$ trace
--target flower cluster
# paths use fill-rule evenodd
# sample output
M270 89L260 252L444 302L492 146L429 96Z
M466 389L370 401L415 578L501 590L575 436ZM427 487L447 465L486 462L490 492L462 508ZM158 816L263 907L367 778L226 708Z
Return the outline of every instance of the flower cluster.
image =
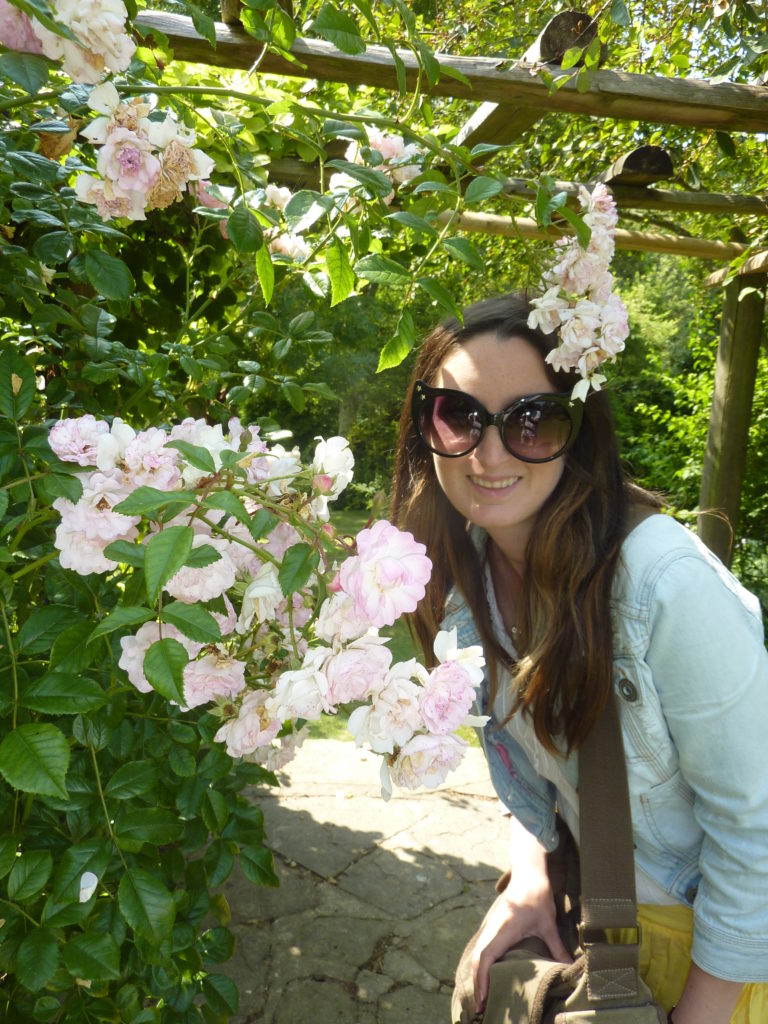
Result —
M455 633L440 633L435 643L436 668L429 672L414 660L396 664L380 631L414 609L423 596L432 569L422 544L383 520L363 529L352 544L337 537L329 521L329 505L352 480L354 458L344 437L319 438L310 463L303 465L299 451L263 441L257 427L232 418L227 430L190 418L167 429L153 427L137 432L117 417L110 423L87 415L58 422L49 432L49 444L60 461L74 464L83 493L77 501L57 497L54 506L61 516L55 539L61 565L82 574L112 572L128 565L144 567L148 597L146 608L131 608L124 622L142 623L134 633L121 637L119 665L137 691L157 690L174 699L160 662L176 659L180 669L175 701L183 710L204 706L221 721L215 736L231 756L279 768L289 759L303 735L300 724L353 705L348 725L356 740L382 755L382 793L388 797L392 783L408 787L438 785L461 758L466 744L454 734L459 726L480 721L468 715L483 673L481 648L457 649Z
M396 187L418 176L422 171L421 163L423 155L421 149L413 143L406 144L401 135L385 133L373 126L366 126L367 148L357 141L350 143L346 150L345 156L346 162L361 165L368 163L372 165L393 183L392 191L382 199L387 206L394 200ZM338 172L330 176L329 188L332 193L348 195L350 191L360 189L360 183L352 176L344 172ZM354 204L354 200L347 200L351 208ZM377 155L371 160L373 154Z
M573 398L585 400L591 386L598 391L607 378L595 371L605 360L615 361L616 355L624 349L624 342L629 332L626 306L613 291L613 277L608 268L614 253L614 233L618 218L614 200L605 185L600 182L590 194L582 185L579 194L584 220L591 232L588 246L584 250L575 237L556 241L557 261L543 276L548 288L542 296L532 301L533 310L528 318L528 326L549 333L559 329L560 343L545 358L557 370L577 371L583 379L573 389Z
M122 103L114 84L107 82L92 91L88 100L89 106L100 114L80 133L98 148L97 166L98 176L82 173L74 181L75 192L81 201L95 205L102 218L125 217L131 220L145 220L146 210L163 209L181 199L189 183L208 178L214 162L195 146L195 132L179 125L173 114L154 112L150 103L138 97Z
M23 52L40 53L54 60L62 60L62 68L76 83L97 84L106 73L122 71L128 67L137 46L124 30L128 11L122 0L50 0L51 13L54 20L66 28L74 38L66 38L53 32L5 0L0 0L0 42L8 48Z

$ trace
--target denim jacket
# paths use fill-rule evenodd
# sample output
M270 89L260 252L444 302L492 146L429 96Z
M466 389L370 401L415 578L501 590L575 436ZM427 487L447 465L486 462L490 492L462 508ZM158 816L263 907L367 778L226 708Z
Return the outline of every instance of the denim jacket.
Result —
M615 686L623 732L637 866L675 900L694 908L693 959L704 971L732 981L768 981L768 665L759 604L691 532L666 515L654 515L641 522L626 538L613 583L612 608ZM504 805L548 850L555 847L555 786L539 775L523 748L492 715L482 737L493 783ZM481 642L472 614L456 590L449 597L442 629L457 628L460 647ZM564 762L569 774L577 780L576 755Z

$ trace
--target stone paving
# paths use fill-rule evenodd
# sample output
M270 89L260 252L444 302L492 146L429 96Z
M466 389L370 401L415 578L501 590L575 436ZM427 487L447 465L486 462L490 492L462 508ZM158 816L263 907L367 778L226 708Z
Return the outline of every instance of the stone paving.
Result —
M453 973L461 951L493 898L493 885L508 861L506 825L492 791L482 751L472 746L459 769L437 791L396 792L387 804L380 797L378 756L355 748L352 742L319 738L306 741L293 763L285 769L280 790L253 792L264 812L267 844L274 852L280 889L257 888L234 874L225 888L239 947L226 968L240 989L240 1009L231 1024L304 1024L320 1021L336 1024L448 1024Z

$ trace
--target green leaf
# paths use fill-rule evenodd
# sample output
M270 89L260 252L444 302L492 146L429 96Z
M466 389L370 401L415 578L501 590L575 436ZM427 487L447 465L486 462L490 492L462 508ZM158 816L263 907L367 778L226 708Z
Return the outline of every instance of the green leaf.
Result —
M114 507L114 510L128 516L139 515L145 515L151 518L157 518L159 513L163 510L167 510L170 514L175 514L195 505L196 495L191 491L184 491L168 492L147 486L140 486L125 499Z
M331 284L331 308L346 299L353 292L355 281L355 275L349 260L345 246L335 237L325 252L326 265Z
M76 714L89 711L102 706L107 702L108 696L96 681L86 676L79 676L66 672L53 672L26 685L20 694L19 701L20 706L43 714L56 715Z
M170 623L180 630L184 635L195 641L202 643L214 643L222 638L219 625L210 613L198 605L176 601L162 607L161 621Z
M0 836L0 878L4 878L12 868L16 860L17 841L15 837L11 835Z
M407 356L415 344L415 327L412 315L407 310L403 310L399 320L395 336L385 345L380 354L377 372L399 365Z
M498 179L485 176L481 176L472 180L467 187L464 197L464 201L468 204L480 202L497 195L502 191L503 185Z
M35 609L21 627L17 636L18 650L30 654L42 653L49 650L56 638L71 622L73 614L73 609L55 605Z
M0 744L0 772L11 787L22 791L68 799L65 781L70 755L69 744L61 731L49 723L33 723L22 725L6 735Z
M274 291L275 274L271 256L267 247L263 247L256 252L255 262L257 275L264 300L265 305L269 305Z
M8 881L8 895L10 899L22 903L37 895L45 886L53 870L53 859L51 853L46 850L30 850L17 858L10 873Z
M121 629L132 628L140 625L154 617L154 612L148 608L138 607L118 606L95 627L87 640L89 644L99 637Z
M388 257L377 254L373 254L364 257L358 261L354 268L357 276L376 283L392 285L403 284L410 276L407 270L398 263Z
M343 52L354 55L365 52L366 45L360 34L354 19L331 4L324 4L318 15L311 24L311 29L323 38L327 40Z
M304 410L306 403L304 393L301 386L292 381L284 381L280 387L280 391L295 411L300 413Z
M144 564L144 548L142 544L133 543L123 540L119 540L111 543L104 549L105 556L121 564L127 564L137 568L142 568Z
M204 509L215 509L223 511L244 525L248 527L252 519L240 499L231 491L214 491L207 495L200 505Z
M27 53L13 52L5 52L0 57L0 76L16 83L30 95L36 95L47 81L49 74L49 63L41 56Z
M9 420L18 422L28 410L35 395L35 381L33 368L13 349L8 347L0 356L0 415Z
M374 195L383 198L389 196L392 191L392 181L383 173L375 169L362 166L342 160L331 160L326 163L327 167L338 170L348 175L360 183Z
M588 92L591 86L591 78L589 70L585 67L582 67L576 76L576 88L579 93L584 93Z
M434 227L426 220L422 217L407 211L397 211L388 215L388 219L392 219L418 233L431 238L436 238L438 233Z
M197 33L208 41L212 48L216 49L216 33L214 20L202 11L197 5L193 4L186 0L185 7L192 19L193 25ZM86 978L90 975L82 975Z
M241 204L235 209L226 222L228 235L238 253L247 253L256 252L263 247L263 233L255 214L246 206Z
M105 795L114 799L121 800L152 791L157 781L157 773L155 767L143 761L135 761L121 765L110 778L104 789Z
M149 807L138 807L128 804L121 807L115 819L114 829L118 844L122 848L132 852L138 852L146 842L158 846L174 842L184 830L184 824L177 813L163 808Z
M583 52L583 48L578 46L567 48L560 61L560 67L564 70L570 69L578 64L582 57Z
M198 446L182 440L168 441L164 447L175 449L183 454L187 462L195 468L212 475L216 472L216 469L213 457L210 451L204 447Z
M120 978L120 950L112 936L91 931L76 936L66 943L62 953L64 962L71 976L92 981L106 981Z
M612 21L616 24L622 27L628 27L631 23L631 19L629 11L624 0L611 0L610 15Z
M311 548L310 544L300 543L287 548L278 573L279 580L283 594L287 597L297 591L306 584L312 572L317 566L319 559L319 554Z
M718 147L727 157L732 158L736 157L737 152L735 143L732 137L729 133L722 131L716 131L715 136Z
M168 700L174 701L181 705L185 704L183 689L183 671L189 660L187 652L180 642L171 638L164 638L152 644L145 655L143 666L145 676L154 689Z
M204 823L211 833L221 833L227 823L229 816L229 808L223 795L215 789L208 788L205 793L201 810Z
M291 231L303 231L310 227L321 217L334 207L334 200L329 196L310 190L300 190L293 195L284 208L283 215L287 225Z
M101 250L90 249L85 253L85 273L88 280L95 289L107 299L120 300L128 300L134 292L137 285L127 265L124 261Z
M92 663L94 657L93 653L87 649L86 644L87 639L93 627L91 620L81 620L74 623L58 635L51 648L49 666L51 671L55 669L75 673L80 673Z
M193 528L188 526L170 526L149 538L145 550L145 564L144 568L147 597L150 605L155 605L165 583L173 577L184 565L192 549L194 534Z
M175 917L175 904L172 896L155 875L139 868L129 868L123 875L118 888L118 903L121 913L128 924L139 935L157 944L161 943L171 932Z
M467 239L459 237L444 239L442 243L443 248L453 256L459 259L474 269L482 271L486 268L485 262L476 247Z
M447 288L434 278L419 278L416 283L420 287L446 312L460 321L461 323L462 317L461 309Z
M54 878L52 894L57 902L79 901L81 875L88 870L101 879L108 866L113 852L111 841L106 839L90 839L66 849L61 856Z
M285 51L289 51L296 37L296 28L292 18L279 6L275 6L272 10L272 40L275 45Z
M273 859L271 851L265 848L243 848L240 854L240 863L243 874L254 884L275 887L279 886L279 879L275 873Z
M564 206L560 210L561 215L571 224L575 231L579 246L586 250L589 244L591 236L591 230L580 215Z
M202 543L192 549L185 562L185 567L204 568L221 560L222 557L220 552L210 544Z
M59 944L54 934L47 928L36 928L29 932L19 946L16 956L15 974L22 986L32 992L38 991L46 986L58 968L59 956L58 952Z
M224 975L209 974L204 977L202 985L203 995L208 1005L212 1008L214 1012L228 1019L237 1012L239 1003L238 989L232 980Z

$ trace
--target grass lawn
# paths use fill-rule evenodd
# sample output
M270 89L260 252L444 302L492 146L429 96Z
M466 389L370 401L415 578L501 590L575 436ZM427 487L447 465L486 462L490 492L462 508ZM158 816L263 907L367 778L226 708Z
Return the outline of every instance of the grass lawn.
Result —
M393 662L406 661L414 657L421 661L421 647L412 637L404 619L400 619L391 627L381 629L379 634L391 638L389 645L393 658ZM308 723L309 736L313 738L326 738L352 740L352 735L346 730L347 715L343 710L336 715L324 715L321 720ZM331 521L336 528L343 533L356 534L367 523L368 513L358 510L345 510L333 513ZM474 729L463 728L458 731L459 735L473 745L480 745Z

